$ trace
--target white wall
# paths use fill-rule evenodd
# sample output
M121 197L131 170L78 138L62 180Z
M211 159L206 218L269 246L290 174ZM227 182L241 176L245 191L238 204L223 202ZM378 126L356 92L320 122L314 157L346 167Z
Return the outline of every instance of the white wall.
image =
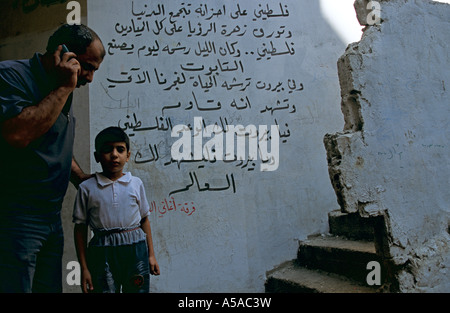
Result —
M98 32L109 51L90 89L91 139L101 128L117 124L126 129L132 140L132 156L127 169L143 179L152 208L151 221L157 258L161 267L161 276L152 279L152 291L165 292L259 292L264 290L265 273L281 262L295 258L299 240L313 233L328 232L327 213L337 208L336 198L328 178L323 137L325 133L342 129L343 121L339 105L339 90L336 62L346 46L323 18L319 0L290 1L270 1L263 5L248 1L208 1L207 5L200 1L167 2L149 4L145 1L128 1L88 1L88 24ZM273 171L261 171L261 155L254 161L248 162L247 154L242 162L206 161L176 164L171 161L171 148L177 139L171 137L172 125L193 125L195 117L201 117L207 126L216 123L223 128L225 119L230 125L257 126L278 124L281 137L277 142L273 131L268 142L269 149L279 142L278 167L272 167ZM94 171L101 169L91 158ZM228 44L237 50L221 50ZM157 119L160 129L142 129L156 126ZM183 208L190 209L189 214L182 212ZM203 145L211 138L203 137Z

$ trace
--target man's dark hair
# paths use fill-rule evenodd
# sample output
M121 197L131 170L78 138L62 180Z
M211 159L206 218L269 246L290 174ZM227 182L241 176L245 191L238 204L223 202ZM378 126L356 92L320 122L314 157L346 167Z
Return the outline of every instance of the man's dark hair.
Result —
M130 145L129 138L127 134L120 128L118 127L112 126L107 128L106 128L99 132L95 139L95 148L96 152L101 152L102 146L107 143L114 142L125 142L127 150L128 151L129 151Z
M59 45L65 44L70 51L78 55L85 53L88 46L96 39L101 40L97 34L90 28L82 24L75 24L71 25L67 24L64 24L56 30L53 34L49 39L46 49L47 53L54 53Z

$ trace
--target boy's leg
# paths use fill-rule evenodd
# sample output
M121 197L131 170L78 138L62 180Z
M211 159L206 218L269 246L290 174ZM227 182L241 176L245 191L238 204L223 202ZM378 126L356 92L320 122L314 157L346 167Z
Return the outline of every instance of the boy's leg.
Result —
M93 293L115 293L120 291L120 287L115 276L113 274L114 261L114 257L111 255L114 247L88 247L88 266L92 279L93 286L94 288Z
M148 251L147 243L144 240L135 244L122 247L129 251L125 254L124 252L122 255L127 257L121 259L124 265L123 268L123 283L122 287L124 293L150 293L150 273Z

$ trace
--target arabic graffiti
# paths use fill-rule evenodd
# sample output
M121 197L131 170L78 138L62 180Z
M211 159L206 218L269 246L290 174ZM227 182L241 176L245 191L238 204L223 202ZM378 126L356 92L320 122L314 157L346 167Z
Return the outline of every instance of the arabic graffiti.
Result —
M171 198L166 198L159 202L153 201L150 202L150 214L156 214L159 218L164 217L166 213L173 212L177 212L185 214L187 216L191 216L196 210L194 202L186 202L182 201L179 203L173 197L169 197Z
M299 102L308 87L307 80L292 68L301 64L306 54L305 49L294 35L299 32L291 8L296 6L295 1L289 0L278 2L261 3L245 1L231 1L224 4L199 2L195 0L178 2L152 2L144 0L134 0L127 4L121 4L121 15L100 26L107 29L102 37L106 48L108 69L99 80L105 110L114 111L115 124L124 129L133 141L131 164L139 168L154 166L161 172L173 177L174 171L183 175L185 183L175 183L167 188L165 203L152 202L154 212L174 210L181 205L171 197L182 193L221 192L238 193L241 174L256 173L255 168L267 168L276 160L274 170L278 168L278 149L274 158L274 147L278 148L278 140L286 146L295 133L290 124L296 129L300 123L312 123L315 117L314 109L309 106L305 107ZM225 155L221 156L224 138L245 139L246 154L227 150ZM254 134L241 134L231 131L242 125L259 125ZM203 137L212 137L200 150L190 149L190 142L196 142ZM186 140L187 145L179 144L178 157L173 157L174 143ZM259 146L251 151L252 136L256 136ZM219 178L213 180L209 174L212 167ZM266 148L270 142L272 149L270 154L259 147ZM218 130L206 135L204 128ZM195 209L192 202L189 212L193 213ZM202 125L194 125L197 118ZM180 140L173 133L183 135Z
M232 188L234 194L236 192L236 188L233 174L231 174L231 180L227 173L226 178L227 184L224 188L224 186L217 187L213 187L208 183L203 184L205 185L199 184L199 182L197 176L195 172L194 173L190 172L189 174L191 182L189 185L187 185L183 188L171 191L169 194L169 196L173 194L185 191L187 191L195 184L196 185L199 192L204 191L224 191L229 189Z

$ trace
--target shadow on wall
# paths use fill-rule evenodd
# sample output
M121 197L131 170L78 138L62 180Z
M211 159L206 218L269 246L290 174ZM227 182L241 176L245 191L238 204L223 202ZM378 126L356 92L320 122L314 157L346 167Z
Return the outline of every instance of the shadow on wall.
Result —
M0 60L17 59L23 59L30 58L34 52L44 52L48 38L54 31L58 27L66 22L67 16L70 10L65 9L69 0L55 1L48 4L43 4L44 1L10 0L2 0L0 3ZM86 23L87 0L77 0L81 7L81 22Z

